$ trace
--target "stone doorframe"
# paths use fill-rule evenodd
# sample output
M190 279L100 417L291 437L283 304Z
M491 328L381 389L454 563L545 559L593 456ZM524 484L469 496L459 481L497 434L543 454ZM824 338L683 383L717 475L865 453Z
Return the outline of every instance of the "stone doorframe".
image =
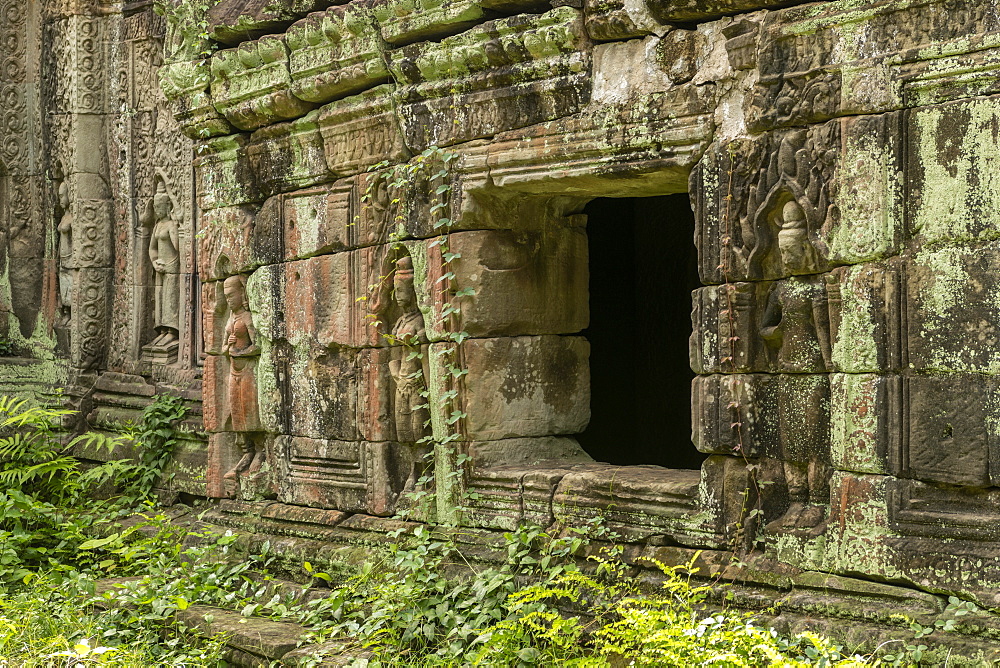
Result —
M461 452L468 456L460 488L439 495L439 517L459 506L464 512L451 518L467 525L510 530L525 521L546 527L557 520L576 525L598 516L627 540L642 541L656 538L693 546L725 547L753 498L745 459L713 453L699 471L666 469L655 466L616 466L594 462L571 437L554 436L582 432L589 418L589 347L578 334L589 322L586 217L580 214L587 202L598 197L650 197L688 192L688 176L712 129L708 114L677 114L677 105L695 105L687 90L680 100L648 99L649 109L665 111L663 124L687 140L673 146L636 145L630 153L618 143L615 159L599 149L601 141L629 140L628 109L619 109L622 134L610 140L599 136L592 127L608 120L576 118L502 135L480 149L460 147L456 180L461 185L460 196L451 213L461 230L451 235L463 256L450 269L454 272L453 287L474 287L475 303L460 306L459 326L474 336L465 343L464 361L470 370L460 384ZM532 248L531 260L521 264L522 280L508 267L490 276L488 252L506 244L513 248ZM437 454L437 469L447 471L452 449L443 447ZM564 147L561 153L553 156L552 146ZM488 176L474 168L485 164Z

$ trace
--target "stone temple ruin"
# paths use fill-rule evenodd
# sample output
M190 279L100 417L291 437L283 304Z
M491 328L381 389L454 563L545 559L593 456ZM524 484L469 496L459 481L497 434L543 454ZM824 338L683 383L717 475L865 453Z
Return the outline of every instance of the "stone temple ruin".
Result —
M857 638L890 637L895 613L937 618L951 595L1000 607L1000 89L1000 3L995 0L841 0L807 3L754 0L241 0L0 0L0 271L0 391L77 408L80 430L118 430L162 392L180 394L191 404L165 499L215 499L204 520L281 540L285 550L344 557L410 521L460 524L473 552L518 524L582 523L600 517L638 555L676 563L695 554L751 609L780 603L779 618L794 627L826 615ZM955 646L988 647L1000 624L987 614L948 641Z

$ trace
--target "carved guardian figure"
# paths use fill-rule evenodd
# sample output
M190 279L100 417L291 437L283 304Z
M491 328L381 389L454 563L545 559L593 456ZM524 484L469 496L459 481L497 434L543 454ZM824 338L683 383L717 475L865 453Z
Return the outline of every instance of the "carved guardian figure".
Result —
M253 434L263 430L260 421L255 372L260 350L256 340L258 336L247 304L245 282L243 276L232 276L224 281L224 293L230 312L225 330L226 342L222 351L229 361L228 396L228 408L232 430L241 434L241 447L243 455L235 467L224 476L228 480L235 480L242 474L254 474L263 466L264 450L256 448Z
M70 207L69 184L64 180L59 187L59 204L62 214L57 230L59 237L58 245L59 269L58 275L59 295L63 320L68 323L73 302L75 266L74 261L73 236L73 215Z
M391 335L394 342L401 343L405 346L401 358L389 361L389 368L395 384L395 420L397 441L405 443L416 443L424 436L429 416L425 394L425 384L419 346L427 341L422 313L417 306L412 259L407 255L397 261L393 279L395 300L401 312L393 327Z
M154 310L154 326L158 336L148 345L156 347L164 347L178 341L180 305L180 257L178 239L179 222L172 216L173 204L162 180L157 182L157 190L143 219L143 224L153 221L148 253L155 275Z

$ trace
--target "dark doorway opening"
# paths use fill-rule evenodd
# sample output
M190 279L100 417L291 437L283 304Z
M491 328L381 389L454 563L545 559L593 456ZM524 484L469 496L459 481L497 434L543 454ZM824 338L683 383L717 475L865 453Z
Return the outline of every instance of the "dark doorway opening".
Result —
M577 437L583 448L596 460L621 465L654 464L672 468L699 468L705 457L691 443L691 384L694 376L689 363L688 343L691 332L691 291L700 286L694 242L694 218L687 193L667 196L629 199L603 198L592 201L586 208L590 264L590 327L583 332L591 345L591 420L587 429Z

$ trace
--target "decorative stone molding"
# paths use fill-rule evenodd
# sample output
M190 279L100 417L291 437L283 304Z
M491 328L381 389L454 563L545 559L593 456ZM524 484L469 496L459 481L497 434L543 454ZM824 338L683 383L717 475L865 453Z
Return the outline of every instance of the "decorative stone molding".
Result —
M241 130L254 130L277 121L292 119L302 115L312 108L313 104L297 99L291 92L291 79L288 67L288 51L283 37L268 36L252 42L246 42L235 48L215 52L211 57L211 94L215 107L235 127Z
M324 103L359 92L390 80L386 62L386 52L374 17L365 3L353 3L312 14L290 27L286 34L286 43L289 49L289 68L292 80L292 93L300 99L309 102Z
M590 60L581 12L568 7L561 7L540 15L491 21L439 42L414 44L391 52L391 71L399 85L400 115L407 146L415 152L433 145L446 146L574 114L588 101Z

